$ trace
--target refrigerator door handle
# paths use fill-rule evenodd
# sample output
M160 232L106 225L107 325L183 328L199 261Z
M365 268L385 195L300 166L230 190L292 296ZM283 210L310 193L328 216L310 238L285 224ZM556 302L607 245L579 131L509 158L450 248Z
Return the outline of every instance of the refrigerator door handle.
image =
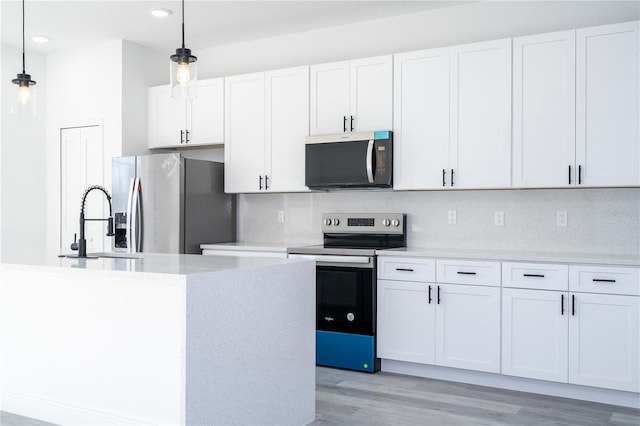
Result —
M129 229L131 237L130 239L131 243L129 246L129 252L139 252L140 241L139 240L139 233L140 209L139 202L140 194L139 196L140 186L140 178L136 177L133 181L132 188L132 194L130 202L131 210L131 225Z
M130 182L128 195L127 199L126 222L126 236L126 248L129 253L133 252L132 240L133 236L132 227L132 222L133 218L132 216L134 185L135 179L131 178Z

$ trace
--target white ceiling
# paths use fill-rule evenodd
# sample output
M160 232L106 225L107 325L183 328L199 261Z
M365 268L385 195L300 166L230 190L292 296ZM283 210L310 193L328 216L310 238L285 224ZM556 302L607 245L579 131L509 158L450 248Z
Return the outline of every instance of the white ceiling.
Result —
M293 33L445 7L456 6L467 1L435 1L429 0L353 1L305 0L291 1L227 1L211 0L207 1L185 0L185 46L195 51L204 48ZM181 45L181 1L102 1L86 0L82 1L26 0L26 50L46 53L95 44L116 39L125 39L161 51L172 52ZM21 47L22 2L18 0L0 0L2 43L10 46ZM165 18L155 18L148 13L148 9L156 7L171 9L175 13ZM38 44L30 40L32 35L46 35L52 38L48 44Z

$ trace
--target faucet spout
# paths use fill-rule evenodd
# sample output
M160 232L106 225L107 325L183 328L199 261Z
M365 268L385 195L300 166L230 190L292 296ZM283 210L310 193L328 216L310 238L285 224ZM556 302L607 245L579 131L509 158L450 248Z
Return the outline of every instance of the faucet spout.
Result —
M80 233L77 246L79 258L86 258L87 256L86 250L85 227L86 221L108 221L106 236L114 236L114 224L112 212L111 196L104 187L97 185L93 185L86 189L82 197L80 213ZM105 195L109 204L109 218L85 218L85 211L86 199L89 193L94 190L99 190Z

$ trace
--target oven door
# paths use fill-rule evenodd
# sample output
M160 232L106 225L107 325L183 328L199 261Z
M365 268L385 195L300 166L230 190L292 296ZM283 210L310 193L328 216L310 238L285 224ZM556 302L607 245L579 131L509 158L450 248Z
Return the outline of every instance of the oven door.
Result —
M316 311L317 321L317 330L330 331L374 336L375 296L375 270L371 261L366 265L316 265L316 281L317 303Z

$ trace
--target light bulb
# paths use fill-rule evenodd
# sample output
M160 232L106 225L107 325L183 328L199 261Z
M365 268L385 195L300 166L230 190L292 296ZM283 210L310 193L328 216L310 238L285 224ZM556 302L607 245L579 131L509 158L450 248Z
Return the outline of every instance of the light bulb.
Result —
M191 79L191 74L189 64L188 62L182 62L178 64L176 77L176 81L182 85L184 86L188 84Z
M26 105L31 99L31 93L28 85L24 85L26 86L20 86L19 88L18 97L19 101L22 105Z

